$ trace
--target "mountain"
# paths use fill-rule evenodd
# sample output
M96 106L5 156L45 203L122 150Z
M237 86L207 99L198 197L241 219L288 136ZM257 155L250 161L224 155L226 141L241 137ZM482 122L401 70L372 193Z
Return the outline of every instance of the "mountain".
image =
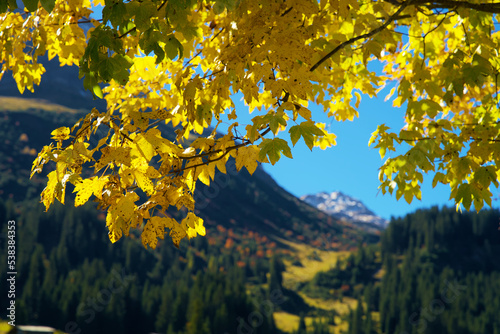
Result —
M287 240L323 248L343 250L354 248L359 242L374 241L379 237L366 233L360 233L360 229L347 223L341 222L306 204L280 187L260 166L252 176L244 169L237 173L234 161L229 161L226 174L216 173L215 178L209 188L198 182L195 196L197 213L205 220L208 231L208 238L216 238L215 243L229 237L238 244L241 240L265 238L265 242L286 248L282 241ZM64 78L64 92L72 92L76 94L81 91L81 82L73 68L61 67L43 74L41 87L35 87L35 95L30 95L26 98L15 93L15 84L2 80L2 86L0 90L0 141L4 144L0 148L0 198L11 198L15 201L38 199L46 183L45 175L35 175L30 181L29 176L32 162L43 146L49 144L51 131L62 126L71 126L84 115L85 110L104 103L87 96L85 102L75 97L61 101L61 91L49 87L58 79ZM170 139L175 136L174 129L161 124L160 129ZM172 210L171 214L179 219L184 213ZM13 96L1 96L1 92L11 92ZM66 192L70 200L71 189ZM45 92L40 94L38 90Z
M338 191L335 191L331 193L321 192L317 194L309 195L303 195L300 199L314 207L338 219L340 219L355 223L361 226L367 227L386 228L388 221L378 216L370 210L359 200Z
M83 78L78 80L79 68L76 66L67 66L61 67L56 57L49 62L46 57L40 57L39 62L46 68L46 73L42 75L41 84L34 87L34 93L26 90L21 94L18 89L11 72L6 72L3 76L0 82L0 96L9 97L18 97L42 100L78 110L90 110L94 107L102 111L106 109L106 101L99 99L93 99L92 94L83 88ZM3 109L1 103L0 109Z

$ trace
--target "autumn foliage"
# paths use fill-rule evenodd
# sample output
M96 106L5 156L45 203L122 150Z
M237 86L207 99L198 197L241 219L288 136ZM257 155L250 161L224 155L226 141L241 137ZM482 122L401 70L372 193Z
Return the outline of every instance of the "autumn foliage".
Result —
M64 204L66 186L73 183L76 194L75 205L82 205L92 197L107 213L106 222L113 242L128 234L131 228L141 227L143 244L153 247L167 232L177 246L181 239L205 234L202 220L194 214L195 203L193 197L197 180L209 186L217 170L225 174L227 160L234 157L238 171L244 167L253 174L259 162L275 164L283 155L292 159L291 145L303 140L308 147L326 148L335 144L335 135L327 131L326 125L316 122L308 106L313 105L336 121L354 120L362 95L373 97L387 85L395 86L387 98L396 106L406 109L405 128L394 131L381 123L369 143L379 149L382 158L402 144L405 154L387 157L380 171L381 190L410 201L421 196L420 185L426 173L435 172L433 182L447 184L457 204L478 209L491 202L490 184L498 186L500 150L500 114L498 106L499 38L497 15L500 11L500 2L437 0L338 1L292 0L283 1L233 0L202 1L186 0L101 1L75 0L24 0L24 8L16 9L16 1L1 1L0 6L0 75L12 74L20 91L37 89L45 69L38 61L39 56L57 57L61 65L78 65L86 88L107 101L107 110L92 110L74 126L53 130L53 143L44 147L33 164L33 173L41 172L46 163L54 162L41 198L47 209L56 199ZM238 115L247 110L236 110L234 100L242 98L254 116L250 124L238 124ZM171 206L189 213L179 223L165 212ZM383 70L376 72L367 69L370 62L383 63ZM229 125L227 134L217 135L217 129L222 122ZM93 19L96 4L102 6L102 19Z

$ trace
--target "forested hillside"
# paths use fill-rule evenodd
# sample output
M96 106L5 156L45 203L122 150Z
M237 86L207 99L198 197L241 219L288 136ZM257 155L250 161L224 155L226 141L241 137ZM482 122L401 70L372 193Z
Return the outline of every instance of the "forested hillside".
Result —
M253 311L260 312L261 301L273 300L273 308L286 303L287 298L281 294L280 283L275 277L280 271L273 270L269 280L277 283L262 291L259 298L252 301L246 292L246 283L260 284L268 282L269 260L256 256L253 248L246 257L223 247L210 246L206 238L197 238L191 246L184 244L180 250L167 244L153 252L145 250L139 240L133 239L111 244L107 238L103 221L95 217L93 207L75 208L58 206L47 214L42 213L40 205L24 206L21 212L13 202L0 202L0 217L4 222L7 217L17 217L18 263L16 284L19 294L16 299L18 324L37 324L53 326L71 333L102 333L147 333L151 332L186 333L236 333L242 319L248 324L248 317ZM268 315L260 318L259 333L276 333L272 316ZM2 291L5 291L6 273L1 271ZM1 255L6 259L6 247L2 239ZM1 308L7 308L3 298Z
M75 334L79 328L84 333L237 333L245 328L260 333L279 333L271 312L282 311L302 317L295 329L300 333L340 333L343 327L348 334L415 333L499 333L500 325L497 315L500 308L500 263L496 259L500 246L498 227L500 216L498 211L462 214L448 208L424 210L392 221L378 245L360 245L359 249L327 271L318 273L312 280L292 289L283 286L283 273L298 263L285 267L280 259L292 259L287 252L278 250L259 253L260 245L256 242L247 244L243 253L218 242L211 244L209 238L196 238L190 244L182 243L180 250L165 243L155 251L146 250L137 238L126 239L112 245L108 242L102 217L95 217L93 207L74 208L58 206L47 214L41 213L38 203L20 207L11 201L0 203L0 219L14 216L19 217L19 254L17 286L21 292L17 300L19 323L50 325ZM328 311L319 304L309 306L300 296L351 304L349 300L358 300L358 306L345 316L334 311ZM1 272L2 290L7 277ZM219 236L229 240L227 231ZM313 319L305 324L303 316ZM2 257L6 251L2 244ZM349 326L341 326L345 320Z
M207 236L182 242L178 251L169 240L161 241L157 251L145 250L137 236L113 245L109 241L103 215L91 205L83 208L72 208L70 190L65 207L57 206L46 213L38 202L45 174L29 177L32 161L39 150L50 143L51 129L72 124L81 114L79 109L90 105L68 95L61 100L62 91L47 89L42 100L11 96L0 96L0 150L0 204L1 219L16 219L18 248L17 261L17 323L47 325L72 333L82 329L82 333L147 333L151 332L188 333L236 332L249 324L248 316L259 309L262 303L273 301L273 310L285 310L298 317L302 311L315 313L315 308L308 307L295 291L281 287L281 271L285 269L276 256L297 264L299 256L289 245L291 241L326 251L350 250L360 243L377 241L379 236L361 231L353 225L340 222L302 202L284 190L260 166L252 177L244 170L237 174L233 163L228 165L228 175L217 175L211 188L199 185L197 195L197 213L206 220ZM264 307L265 320L252 320L260 332L277 332L270 311ZM110 282L123 281L123 277L132 278L120 292L108 296ZM1 255L6 251L5 239L0 238ZM64 86L73 86L78 94L77 83L68 81ZM284 297L272 295L271 291L281 291ZM60 79L48 77L49 81L68 78L63 72ZM1 287L5 286L5 274L2 270ZM7 92L4 85L0 93Z
M0 120L0 140L6 144L0 148L0 211L2 219L14 219L17 224L17 309L17 323L47 325L73 333L81 329L83 333L146 333L153 332L190 333L237 332L238 328L252 326L247 317L256 310L266 316L263 321L253 319L260 332L277 333L271 311L284 310L297 316L304 311L312 311L295 292L281 287L281 271L285 269L275 255L296 263L297 254L287 245L290 241L307 244L325 250L351 250L360 242L378 240L378 236L361 231L351 225L338 222L287 193L259 167L252 178L245 170L237 174L233 167L226 176L217 177L213 188L199 187L198 210L206 222L208 236L182 242L178 251L169 240L161 241L157 251L145 250L138 237L110 244L103 215L92 204L81 208L72 208L70 192L65 206L56 206L45 213L38 199L44 174L29 181L29 173L34 153L50 142L50 129L66 124L78 116L78 111L43 101L0 97L4 102ZM107 287L116 281L127 283L116 294ZM262 303L273 301L273 309L258 310ZM1 254L6 255L6 239L0 239ZM5 273L1 272L2 290L5 286Z
M429 210L420 210L403 218L399 218L392 221L382 237L381 244L383 277L381 281L366 284L364 290L363 307L351 313L349 334L394 333L466 334L500 333L500 262L497 257L500 251L499 211L482 211L478 214L474 213L459 214L453 209L444 208L440 210L433 208Z

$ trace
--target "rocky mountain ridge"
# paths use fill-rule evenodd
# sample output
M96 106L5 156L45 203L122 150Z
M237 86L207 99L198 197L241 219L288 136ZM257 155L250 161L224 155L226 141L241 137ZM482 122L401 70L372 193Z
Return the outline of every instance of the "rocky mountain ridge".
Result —
M361 201L339 191L335 191L330 193L325 192L321 192L317 194L313 194L301 196L300 199L312 206L326 213L335 218L344 220L361 225L366 225L381 228L386 228L388 221L378 216L364 205Z

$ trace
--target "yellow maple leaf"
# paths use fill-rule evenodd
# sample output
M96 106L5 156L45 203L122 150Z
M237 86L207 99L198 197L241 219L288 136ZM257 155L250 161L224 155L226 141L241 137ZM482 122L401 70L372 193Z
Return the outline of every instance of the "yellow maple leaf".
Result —
M140 171L136 170L133 170L132 173L136 180L138 185L146 194L151 195L152 195L154 191L154 187L153 183L149 177L144 173Z
M52 138L53 139L59 141L69 139L70 129L69 127L61 127L51 132Z
M242 147L238 149L235 157L237 170L240 171L243 166L247 169L250 174L254 173L258 165L257 161L259 154L259 148L255 145L249 145L251 146Z
M203 225L203 219L202 219L194 214L193 212L189 212L187 216L182 220L181 224L185 231L189 239L196 237L197 233L203 236L206 234L205 228Z
M127 222L131 219L133 214L134 214L135 206L134 202L130 196L126 197L122 197L113 208L118 216L120 216L123 220Z
M108 231L108 236L111 242L114 243L119 240L122 236L122 231L117 222L118 218L121 218L117 216L116 216L115 212L111 210L109 210L106 217L106 226L108 227L109 233Z
M57 177L57 171L53 171L48 174L48 179L46 187L44 189L41 194L41 201L44 205L47 211L53 202L56 195L56 188L59 182L58 178Z
M94 185L95 181L99 181L97 177L94 177L89 179L85 179L81 182L75 185L74 191L72 192L77 192L77 194L75 200L75 207L80 206L86 203L94 191Z

